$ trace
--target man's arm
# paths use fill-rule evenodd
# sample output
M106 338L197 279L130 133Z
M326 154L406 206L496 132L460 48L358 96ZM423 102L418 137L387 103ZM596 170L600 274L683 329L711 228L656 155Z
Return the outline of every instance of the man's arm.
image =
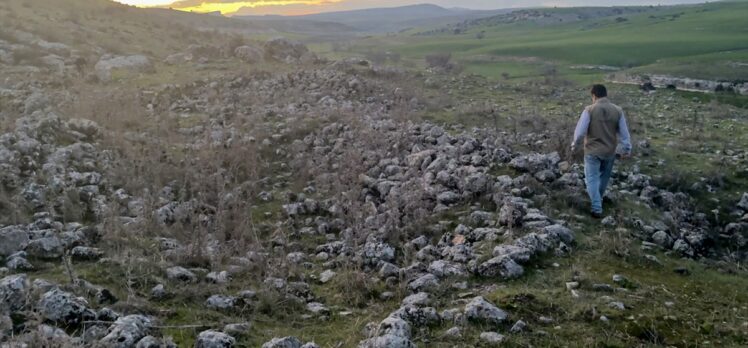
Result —
M587 134L590 122L590 116L589 112L586 108L581 115L576 127L572 143L572 151L575 151L578 146L582 141Z
M619 121L619 130L618 132L619 142L622 148L623 153L626 155L631 155L632 148L629 131L625 117L625 115L622 111Z

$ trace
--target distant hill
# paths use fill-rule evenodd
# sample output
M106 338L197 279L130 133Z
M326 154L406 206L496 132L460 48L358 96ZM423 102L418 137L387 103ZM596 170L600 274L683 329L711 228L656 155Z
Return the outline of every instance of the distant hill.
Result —
M386 8L378 8L348 11L332 12L298 16L234 16L242 19L260 21L278 21L293 22L306 21L336 23L348 26L351 32L381 33L396 32L409 28L415 27L440 25L494 15L507 12L506 10L486 11L478 11L459 8L449 9L430 4L415 5Z
M456 13L439 6L428 4L422 4L389 8L377 8L349 11L323 13L301 16L302 18L314 20L329 21L361 26L362 23L371 23L372 28L375 23L381 23L381 21L392 22L402 22L426 18L442 17L452 15Z
M646 74L661 74L710 80L743 81L748 79L748 22L744 19L748 10L748 1L718 1L698 5L558 8L524 9L505 14L455 23L433 29L416 30L388 38L387 43L392 46L378 48L399 53L402 59L421 60L425 55L449 52L455 60L463 62L468 72L500 77L505 72L513 76L543 75L549 65L564 66L567 74L586 79L583 75L596 73L614 67ZM361 41L364 53L371 46Z

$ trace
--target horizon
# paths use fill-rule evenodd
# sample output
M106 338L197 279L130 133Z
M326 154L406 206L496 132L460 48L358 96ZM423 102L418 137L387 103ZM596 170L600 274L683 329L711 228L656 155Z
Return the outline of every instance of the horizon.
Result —
M632 0L616 1L604 0L595 2L587 0L534 0L530 1L504 0L497 1L489 0L469 0L465 1L451 0L436 0L432 1L412 0L264 0L247 1L227 0L182 0L178 1L164 0L111 0L117 2L143 8L168 8L179 11L201 13L219 12L224 16L251 15L261 16L266 15L295 16L378 8L393 8L416 5L434 5L444 8L457 8L473 10L493 10L534 7L575 7L598 6L602 7L619 6L635 6L695 4L708 2L703 0L663 0L659 1L641 0Z

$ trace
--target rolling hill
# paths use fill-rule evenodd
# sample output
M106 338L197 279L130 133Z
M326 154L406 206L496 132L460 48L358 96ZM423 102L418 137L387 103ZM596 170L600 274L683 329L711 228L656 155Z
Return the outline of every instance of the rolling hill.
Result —
M390 33L416 27L445 25L484 17L488 17L507 12L507 10L479 11L456 8L448 9L439 6L428 4L406 6L322 13L298 16L236 16L243 19L267 22L278 22L295 23L307 21L335 23L339 23L351 27L350 32L375 33Z
M716 2L698 5L602 8L569 8L524 10L426 31L411 31L395 37L377 38L359 42L362 53L380 47L401 53L404 58L419 59L432 53L450 53L465 64L470 71L497 77L506 72L516 76L540 75L544 66L553 64L570 75L581 74L565 68L575 65L602 65L651 73L665 73L703 79L748 79L748 69L742 62L748 61L748 22L744 19L748 11L748 2Z
M54 1L40 0L11 0L0 2L0 35L7 38L11 36L10 32L16 30L31 33L51 42L60 42L76 48L84 53L98 52L121 53L139 53L163 57L167 54L182 50L189 45L203 43L210 38L216 39L216 32L261 36L278 35L283 29L269 24L252 21L246 21L210 14L198 14L158 8L141 9L106 0L58 0Z

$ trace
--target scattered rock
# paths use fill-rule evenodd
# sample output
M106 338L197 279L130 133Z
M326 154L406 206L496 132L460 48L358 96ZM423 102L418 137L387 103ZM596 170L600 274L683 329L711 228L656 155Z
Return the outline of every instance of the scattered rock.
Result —
M179 266L175 266L167 269L166 272L167 278L171 280L176 280L184 282L197 282L197 276L192 272L184 268Z
M319 281L324 284L328 283L336 274L337 273L331 270L326 270L322 272L319 277Z
M527 328L527 323L521 320L516 321L518 322L513 323L515 324L510 328L510 332L513 333L519 333L525 331Z
M232 337L227 334L220 332L212 330L206 330L199 334L195 343L195 348L231 348L235 346L236 342L235 338Z
M100 249L96 248L81 246L75 246L71 251L71 256L74 260L83 261L94 261L100 259L104 254Z
M29 289L28 277L24 274L17 274L8 276L0 280L0 313L5 313L18 311L26 306L27 297L27 293Z
M472 299L465 307L464 311L465 317L469 320L480 322L484 322L492 324L501 324L506 320L508 316L506 312L500 309L493 304L487 301L483 297L479 296Z
M291 336L280 338L274 338L270 341L267 342L262 345L262 348L301 348L302 342L298 338Z
M480 340L485 343L491 345L496 345L500 344L504 341L505 337L505 336L495 332L482 332L480 335Z
M205 301L205 306L212 309L221 310L229 310L234 308L237 304L239 300L235 297L231 296L219 295L212 295Z
M43 294L38 303L37 308L44 319L70 326L76 326L80 324L85 320L91 320L95 319L95 313L88 308L88 304L83 298L77 297L67 292L57 289L53 289Z

